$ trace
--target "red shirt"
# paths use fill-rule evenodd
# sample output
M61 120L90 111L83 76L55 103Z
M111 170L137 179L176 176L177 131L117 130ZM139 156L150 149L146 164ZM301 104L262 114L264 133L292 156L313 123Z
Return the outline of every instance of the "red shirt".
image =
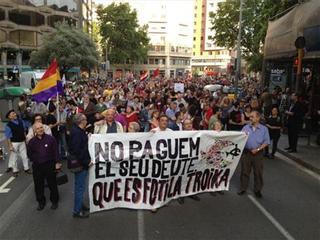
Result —
M210 119L213 114L213 112L212 108L210 108L205 112L204 119L208 122L209 122ZM208 129L208 123L207 124L204 120L203 123L203 125L204 129Z
M126 115L127 127L128 127L130 122L138 122L138 115L135 113L131 113L130 115Z

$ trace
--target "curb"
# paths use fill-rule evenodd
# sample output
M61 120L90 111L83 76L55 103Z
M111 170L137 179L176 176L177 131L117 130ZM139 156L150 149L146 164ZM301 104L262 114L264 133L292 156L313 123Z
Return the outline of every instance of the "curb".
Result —
M297 157L296 157L281 149L277 149L277 151L291 160L299 164L309 170L320 175L320 169L319 169L316 167L308 163Z

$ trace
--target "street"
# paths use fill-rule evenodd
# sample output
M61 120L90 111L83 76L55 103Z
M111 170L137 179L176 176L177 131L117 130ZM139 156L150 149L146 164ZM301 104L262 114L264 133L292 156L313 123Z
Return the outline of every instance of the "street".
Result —
M10 178L11 174L4 173L8 162L0 161L0 224L0 239L154 239L304 239L311 240L320 238L320 198L319 176L312 176L298 168L278 158L272 160L266 158L264 171L265 185L262 199L256 199L250 189L247 196L238 196L237 192L239 184L239 165L236 173L231 182L231 189L223 195L218 194L214 197L207 193L200 194L201 202L186 197L184 206L175 201L153 213L149 211L139 211L123 209L118 209L91 214L89 219L76 219L72 218L73 192L73 176L69 173L69 183L59 187L60 195L60 204L57 210L51 210L49 201L44 211L36 211L37 203L35 199L32 176L22 173L7 185L3 186Z

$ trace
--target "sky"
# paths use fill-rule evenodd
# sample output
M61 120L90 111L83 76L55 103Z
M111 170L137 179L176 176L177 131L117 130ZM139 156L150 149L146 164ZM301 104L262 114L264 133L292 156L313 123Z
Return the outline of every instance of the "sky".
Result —
M154 11L154 9L165 3L167 6L168 14L176 16L180 21L185 22L186 22L191 25L193 24L193 14L194 0L130 0L126 1L129 2L133 7L138 6L146 13ZM93 0L96 4L100 4L107 5L113 2L113 0ZM147 13L145 16L138 11L139 16L138 17L141 22L141 23L145 23L147 17Z
M130 5L137 10L138 18L140 26L141 25L147 24L150 19L159 19L163 12L161 10L165 5L166 18L168 25L168 40L173 44L181 44L185 46L192 47L192 41L194 14L194 4L195 0L116 0L116 2L129 2ZM177 25L181 23L189 25L188 26L186 31L190 37L182 40L178 35L179 31ZM97 4L101 4L106 5L111 4L114 0L93 0Z

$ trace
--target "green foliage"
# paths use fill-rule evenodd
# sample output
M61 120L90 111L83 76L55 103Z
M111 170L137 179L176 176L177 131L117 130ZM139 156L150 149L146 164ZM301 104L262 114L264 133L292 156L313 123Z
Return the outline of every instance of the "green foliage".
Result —
M98 23L99 22L93 21L92 24L92 38L97 47L97 50L100 58L102 55L102 50L100 44L101 39L100 32L99 33L100 29Z
M97 10L101 39L100 43L105 49L107 46L108 58L112 64L120 64L128 62L133 63L146 59L149 48L149 39L147 36L147 25L141 26L138 25L137 15L136 11L131 9L128 3L123 3L117 4L113 3L105 7L99 5Z
M263 47L268 25L268 20L273 16L298 3L298 0L243 0L243 11L242 34L241 44L243 57L247 62L251 71L259 71L262 69L263 55ZM237 43L237 38L239 26L239 20L240 0L226 0L226 2L220 2L217 14L211 13L210 16L213 27L212 28L216 33L212 39L219 47L226 47L231 49L235 47Z
M57 59L61 72L64 72L73 67L80 67L89 69L97 65L98 61L98 55L95 44L90 38L87 34L76 28L65 23L62 23L55 26L55 31L45 36L44 35L43 43L42 47L37 51L31 53L30 65L33 67L47 67L50 63L53 58Z

